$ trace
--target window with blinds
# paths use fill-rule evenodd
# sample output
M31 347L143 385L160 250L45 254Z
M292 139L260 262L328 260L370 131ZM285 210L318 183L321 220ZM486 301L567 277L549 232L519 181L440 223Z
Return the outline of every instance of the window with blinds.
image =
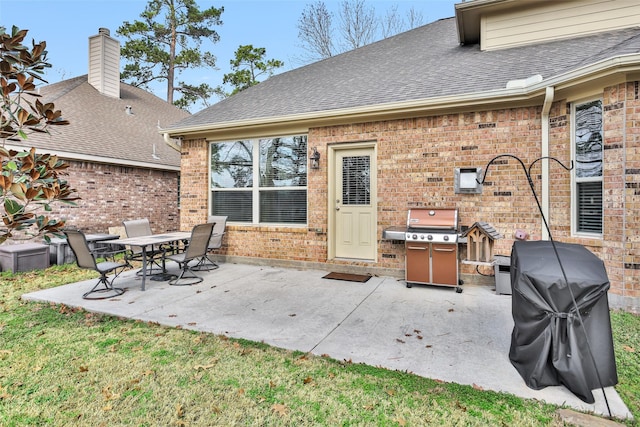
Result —
M344 205L368 205L371 203L370 196L370 160L369 156L350 156L343 158L342 171L342 187L343 191L342 198Z
M212 215L227 215L229 221L255 223L307 224L307 137L303 135L253 140L211 143L211 207Z
M597 100L573 105L573 139L575 195L574 200L574 228L577 233L584 233L601 235L603 230L603 139L602 100Z

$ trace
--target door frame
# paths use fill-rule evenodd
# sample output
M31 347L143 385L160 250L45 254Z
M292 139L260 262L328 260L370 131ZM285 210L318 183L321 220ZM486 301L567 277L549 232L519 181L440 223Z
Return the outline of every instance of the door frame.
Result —
M371 161L370 181L371 189L371 202L373 214L373 220L375 225L372 231L372 241L376 241L373 259L357 259L360 261L368 261L377 262L378 252L377 223L378 204L377 193L377 141L365 141L367 142L345 143L340 143L328 145L328 193L327 206L328 230L327 234L328 244L328 260L336 259L336 210L335 212L336 188L335 179L337 168L336 164L338 152L346 150L359 149L373 149Z

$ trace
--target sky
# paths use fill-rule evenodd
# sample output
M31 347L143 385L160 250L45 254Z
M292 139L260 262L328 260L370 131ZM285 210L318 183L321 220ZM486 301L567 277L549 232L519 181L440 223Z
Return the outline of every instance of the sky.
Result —
M97 34L100 27L110 29L110 34L123 45L125 40L116 34L116 30L126 21L131 22L139 20L148 0L0 0L0 26L4 26L9 32L12 26L29 30L26 43L30 47L32 38L36 42L47 41L48 61L52 66L47 72L45 78L49 84L86 74L88 70L88 38ZM214 1L196 0L202 10L211 7L225 7L221 17L224 24L215 28L221 38L216 45L206 42L201 45L217 57L217 70L205 69L192 70L177 77L193 84L206 83L213 87L221 85L224 74L231 72L229 62L240 45L250 45L266 49L266 58L282 60L286 65L276 71L280 73L301 66L305 52L300 46L297 27L298 21L305 7L317 0L226 0ZM454 4L463 0L365 0L367 4L374 7L378 15L382 15L395 5L400 15L404 16L411 7L422 13L424 24L455 15ZM341 0L323 0L330 12L337 12ZM166 84L151 87L152 92L162 98L166 98Z

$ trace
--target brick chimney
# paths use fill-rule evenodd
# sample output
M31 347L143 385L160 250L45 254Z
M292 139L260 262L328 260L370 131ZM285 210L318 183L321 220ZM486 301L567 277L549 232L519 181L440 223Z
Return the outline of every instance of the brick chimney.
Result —
M110 36L110 31L105 28L99 28L99 34L89 37L89 53L88 82L98 90L103 95L120 98L120 46L118 41Z

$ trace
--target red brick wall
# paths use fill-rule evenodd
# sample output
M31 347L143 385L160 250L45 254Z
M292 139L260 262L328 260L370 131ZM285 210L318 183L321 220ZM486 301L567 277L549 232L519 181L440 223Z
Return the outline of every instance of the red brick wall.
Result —
M312 130L309 134L310 145L324 146L331 143L368 141L376 140L378 149L378 236L387 226L404 226L408 209L425 206L459 208L460 225L470 226L477 221L489 222L508 238L496 242L495 252L509 255L512 235L516 228L526 229L535 238L540 238L539 215L525 176L518 161L506 158L497 160L491 167L481 195L468 195L454 194L454 168L459 167L486 167L487 163L498 154L510 154L520 157L527 165L540 155L540 108L534 108L439 116L386 122L369 123ZM403 269L405 246L397 242L380 240L377 267ZM326 229L326 202L319 204L320 212L311 213L309 218L319 217ZM326 176L320 176L318 182L326 184ZM470 272L476 267L466 267ZM309 180L312 185L313 171Z
M541 155L541 105L470 113L450 114L410 119L313 128L308 132L308 147L317 147L322 157L320 170L308 170L308 228L235 226L229 224L224 254L236 256L327 263L327 190L327 146L331 144L375 141L377 146L378 201L378 237L386 227L405 225L407 209L424 206L459 208L461 226L470 226L477 221L487 221L506 237L495 242L494 254L510 255L515 230L524 229L533 241L541 238L543 222L522 166L515 158L503 157L491 164L481 195L454 194L454 168L459 167L485 167L497 155L508 154L521 158L526 168ZM571 237L571 173L554 162L550 162L550 215L548 219L553 237L558 241L583 244L604 260L612 284L611 293L625 297L640 298L640 213L640 107L637 84L633 82L607 88L603 91L605 142L605 219L603 240ZM208 206L207 173L207 142L201 140L184 143L182 156L182 203L181 222L184 229L206 219ZM569 167L571 161L570 106L565 99L556 99L550 111L550 154ZM404 243L379 239L376 268L404 270ZM541 196L541 161L530 170L537 196ZM328 260L332 263L371 267L366 263ZM462 265L462 273L474 274L475 266Z
M190 141L183 141L181 149L181 191L180 202L181 206L180 225L180 229L186 231L191 230L195 224L206 222L208 215L208 143L204 140L192 140Z
M622 209L624 210L624 238L619 244L623 245L618 252L623 255L615 261L623 265L624 271L624 278L621 284L622 292L625 296L640 297L640 85L638 81L624 85L624 93L620 90L617 97L624 102L623 112L624 112L623 124L625 131L623 136L624 152L624 172L619 183L623 199Z
M178 196L178 173L76 161L66 161L70 164L68 175L64 177L77 192L81 199L77 201L77 207L58 203L53 204L52 217L63 217L67 219L67 225L77 227L88 233L107 233L109 227L121 227L124 220L149 217L154 232L175 231L179 225Z

